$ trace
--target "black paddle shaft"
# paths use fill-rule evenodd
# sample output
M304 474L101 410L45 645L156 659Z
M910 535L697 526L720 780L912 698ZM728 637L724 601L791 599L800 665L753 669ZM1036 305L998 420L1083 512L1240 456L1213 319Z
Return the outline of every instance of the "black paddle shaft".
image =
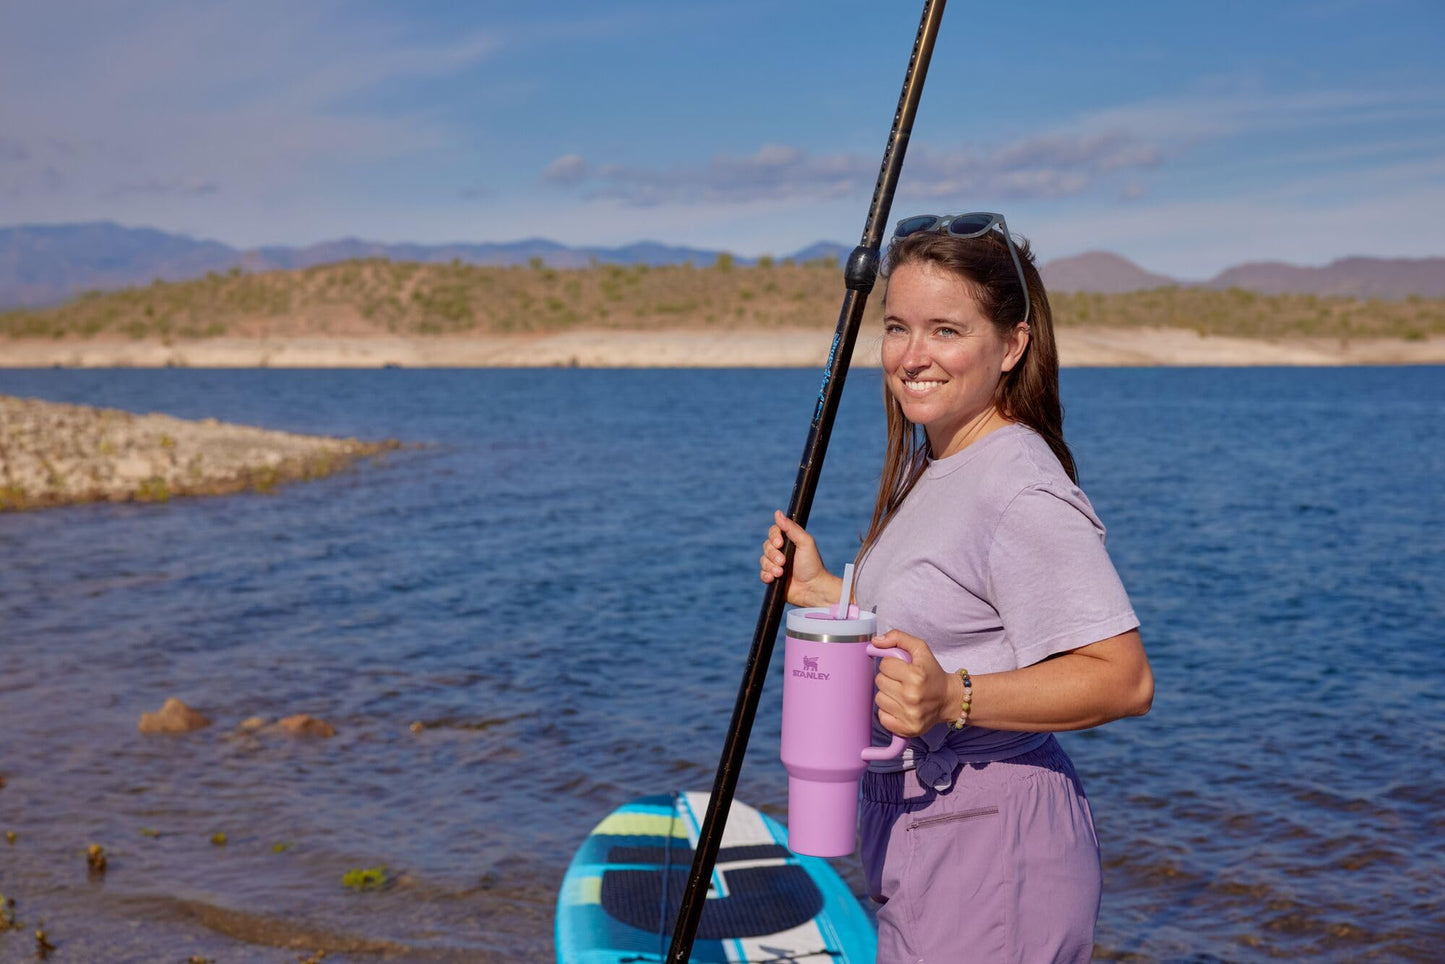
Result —
M881 243L946 0L926 0L860 244L851 252L845 271L846 290L789 507L787 516L802 526L807 523L861 321L878 269ZM688 962L712 874L786 602L785 589L793 556L794 544L785 541L785 576L767 587L736 702L667 957L669 964Z

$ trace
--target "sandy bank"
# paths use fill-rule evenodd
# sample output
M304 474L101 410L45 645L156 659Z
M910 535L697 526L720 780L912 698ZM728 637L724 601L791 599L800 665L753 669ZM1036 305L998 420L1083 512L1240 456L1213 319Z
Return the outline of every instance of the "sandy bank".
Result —
M0 367L273 367L277 368L472 367L821 367L830 347L832 330L787 329L723 331L634 331L580 330L544 335L402 336L311 336L209 339L171 342L115 340L16 340L0 342ZM1252 339L1202 335L1187 329L1139 328L1070 328L1059 331L1061 362L1068 367L1432 364L1445 363L1445 339ZM872 335L860 337L852 364L877 365L878 338Z
M1425 365L1445 363L1445 337L1412 340L1389 338L1343 340L1339 338L1256 339L1200 334L1192 330L1175 328L1117 329L1097 328L1066 328L1059 332L1061 363L1066 367L1156 367L1179 366L1224 367L1279 366Z
M247 490L267 491L277 484L325 476L346 467L359 458L397 447L395 442L370 443L355 440L302 435L220 423L213 419L191 421L158 414L137 415L123 411L0 396L0 511L96 501L165 501L173 496L226 493Z

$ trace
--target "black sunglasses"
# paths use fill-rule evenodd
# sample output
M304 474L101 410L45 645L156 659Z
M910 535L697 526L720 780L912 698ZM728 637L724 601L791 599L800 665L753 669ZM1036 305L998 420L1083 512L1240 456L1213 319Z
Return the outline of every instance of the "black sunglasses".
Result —
M893 235L895 240L920 232L942 233L964 239L981 237L997 227L1003 235L1018 275L1025 302L1025 312L1021 323L1027 324L1030 316L1030 293L1017 251L1003 215L991 212L974 212L958 215L918 215L905 218L897 222Z

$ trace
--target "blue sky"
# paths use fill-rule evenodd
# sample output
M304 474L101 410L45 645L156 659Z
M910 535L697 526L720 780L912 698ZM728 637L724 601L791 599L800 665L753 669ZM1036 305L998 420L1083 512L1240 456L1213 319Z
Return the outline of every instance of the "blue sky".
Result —
M349 236L385 241L502 241L541 236L572 244L618 245L648 239L754 255L790 252L817 240L857 242L922 4L903 0L774 2L389 2L142 0L48 0L0 9L0 225L110 219L244 245L307 243ZM1445 2L1426 0L985 4L954 0L947 11L893 213L1000 209L1046 260L1094 249L1117 251L1151 270L1196 279L1249 259L1321 264L1341 255L1445 256Z

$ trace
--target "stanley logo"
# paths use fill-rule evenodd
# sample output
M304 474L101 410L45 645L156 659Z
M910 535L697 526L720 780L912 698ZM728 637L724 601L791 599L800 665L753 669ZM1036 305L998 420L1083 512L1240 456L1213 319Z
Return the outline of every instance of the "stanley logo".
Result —
M803 669L792 669L793 677L824 681L829 679L830 674L819 672L819 656L802 656Z

